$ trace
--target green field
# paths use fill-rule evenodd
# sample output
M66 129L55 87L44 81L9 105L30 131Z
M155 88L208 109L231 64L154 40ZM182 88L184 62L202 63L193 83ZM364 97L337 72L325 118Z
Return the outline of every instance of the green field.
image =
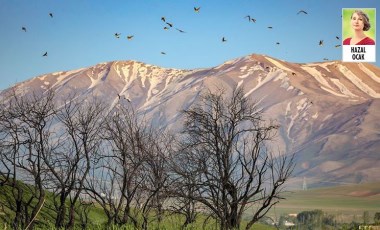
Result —
M286 192L285 195L286 199L281 201L276 207L269 212L269 216L273 217L277 217L281 215L294 214L304 211L308 211L317 209L321 210L325 213L338 215L342 215L342 220L343 222L352 220L354 218L360 218L364 211L368 211L373 216L375 212L380 212L380 183L371 183L369 184L364 184L330 187L306 190L307 191L298 191Z
M364 184L345 186L332 187L313 189L302 191L291 191L284 194L286 198L269 211L268 216L278 220L281 215L286 216L289 214L296 214L305 211L309 211L317 209L321 210L326 214L334 214L338 223L349 223L353 221L361 222L363 213L367 210L372 218L375 212L380 212L380 183L372 183L370 184ZM106 221L106 217L101 209L97 205L91 209L89 217L92 228L97 227L101 229ZM50 193L44 207L37 218L38 223L44 222L45 227L47 225L51 228L54 221L54 216L47 207L52 205ZM159 229L173 229L179 226L183 221L181 217L175 216L167 216ZM200 215L198 220L193 229L202 229L202 215ZM275 229L267 225L257 224L254 229ZM4 226L5 218L4 213L0 212L0 226ZM216 229L215 224L209 224L207 229ZM0 200L4 202L4 190L0 196ZM252 211L248 210L245 217L248 217ZM242 227L247 223L243 220ZM119 228L121 229L129 229L128 228ZM158 227L153 224L153 226Z
M56 229L54 226L56 214L53 210L53 200L51 192L46 192L46 201L35 220L35 229L39 230L43 230L47 229L52 230ZM11 191L6 187L0 186L0 229L11 229L11 223L14 217L14 214L7 206L8 201L7 196L12 197ZM163 220L158 226L158 224L154 217L149 222L149 229L164 230L180 229L184 219L182 216L175 214L170 215L169 213L165 213ZM89 214L88 229L92 229L97 230L106 229L105 223L107 222L107 218L103 210L99 205L96 204L90 208ZM204 226L205 215L199 214L195 223L187 227L186 229L194 229L217 230L219 228L215 221L211 219ZM117 230L131 230L135 229L131 223L126 225L118 226L114 225L109 227L108 229ZM254 229L261 230L273 230L276 228L260 223L258 223L253 226ZM24 198L27 199L30 195L27 188L28 186L18 181L25 190ZM81 229L78 216L76 216L76 225L75 229ZM244 229L247 222L243 220L241 224L241 229Z

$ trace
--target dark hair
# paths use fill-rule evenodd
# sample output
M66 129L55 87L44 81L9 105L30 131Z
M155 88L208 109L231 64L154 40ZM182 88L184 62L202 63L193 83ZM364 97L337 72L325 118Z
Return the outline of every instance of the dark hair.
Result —
M371 27L369 20L369 18L367 14L361 10L356 10L352 13L351 18L352 19L353 14L356 13L362 18L364 24L363 31L368 31Z

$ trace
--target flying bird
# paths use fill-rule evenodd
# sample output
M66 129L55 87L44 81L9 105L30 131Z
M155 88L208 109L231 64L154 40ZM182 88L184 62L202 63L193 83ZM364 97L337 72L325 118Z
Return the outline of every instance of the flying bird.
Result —
M255 23L256 21L256 19L250 17L250 15L248 15L244 18L248 18L249 23L251 21Z
M173 24L172 24L168 22L165 23L171 27L173 27Z
M194 7L194 11L198 13L199 13L200 7Z
M127 38L128 40L132 40L134 36L135 35L131 35L127 36Z
M305 14L309 14L305 11L303 10L300 10L297 14L297 15L301 13Z
M161 52L162 55L166 55L166 53L165 52Z
M326 61L330 59L326 58L323 58L323 60L327 60Z
M53 14L51 13L49 13L49 15L52 19L53 18Z
M121 33L116 33L113 35L117 38L120 38Z
M273 27L271 26L266 27L269 29L273 29Z
M186 32L180 29L176 28L176 30L182 33L186 33Z
M336 36L336 39L339 40L340 40L340 37Z
M166 30L170 29L167 27L162 28L165 30Z
M319 42L319 46L323 46L323 40L320 40Z
M48 56L48 53L46 52L41 56L46 57Z
M280 45L280 42L276 42L276 45Z
M167 22L166 21L165 17L161 17L161 19L163 22Z
M226 42L227 41L224 36L222 39L222 42Z
M25 32L27 32L26 27L22 27L22 30Z
M341 45L335 45L335 48L337 48L341 47Z

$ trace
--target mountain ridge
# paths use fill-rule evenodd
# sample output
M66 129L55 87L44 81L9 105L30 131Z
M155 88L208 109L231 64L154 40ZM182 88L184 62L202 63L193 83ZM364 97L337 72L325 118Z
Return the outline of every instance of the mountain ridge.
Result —
M41 75L13 86L0 92L0 97L13 89L20 94L38 90L42 92L50 88L56 91L59 96L57 100L62 100L74 92L77 96L77 100L84 100L91 96L97 96L108 102L111 108L121 102L119 96L129 100L139 113L149 119L157 126L180 130L181 115L180 110L188 108L195 103L203 90L224 87L228 96L235 87L244 87L247 97L258 102L267 117L278 121L281 126L277 143L286 154L296 153L298 163L295 172L294 185L302 186L301 178L306 177L314 186L328 185L327 181L347 183L360 183L378 180L373 172L380 170L380 118L378 111L380 107L380 68L366 63L344 63L340 61L333 61L313 63L291 63L264 55L253 54L225 62L215 67L189 70L165 68L136 61L113 61L98 64L90 67Z

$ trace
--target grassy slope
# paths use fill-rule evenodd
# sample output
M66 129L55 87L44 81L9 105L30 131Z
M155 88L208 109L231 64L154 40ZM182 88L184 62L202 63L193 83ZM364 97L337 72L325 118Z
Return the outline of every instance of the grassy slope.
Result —
M305 191L296 191L285 193L286 200L281 201L276 207L269 212L269 215L273 217L277 216L278 218L281 214L298 213L302 211L318 209L322 210L326 213L352 215L362 215L364 211L369 211L372 215L376 212L380 212L380 181L379 183L365 184L312 189ZM100 208L95 208L91 210L90 215L91 222L95 224L100 224L105 222L106 218L103 212ZM43 220L54 221L51 211L44 208L37 219L41 221ZM171 225L182 221L177 218L169 218L168 223L164 224L167 228ZM51 194L47 194L49 198L45 204L45 206L52 206ZM255 226L259 229L271 229L266 226ZM0 199L4 199L3 193L7 191L3 191L0 195ZM249 215L249 209L246 214Z
M341 186L306 190L307 191L299 191L289 192L285 194L286 200L282 201L275 207L276 215L282 214L297 213L302 211L318 209L322 210L326 213L337 214L341 214L362 215L364 211L368 211L371 213L380 212L380 182L376 183ZM272 210L269 215L274 215L274 210Z
M40 224L37 224L37 229L54 229L55 216L56 214L52 211L53 205L53 198L51 193L47 192L46 200L43 207L35 220ZM13 218L12 212L6 207L6 194L11 195L10 190L6 187L0 187L0 206L4 208L5 213L2 208L0 208L0 229L9 228L9 224L6 224L6 222L12 222L9 220ZM90 229L102 229L104 228L103 224L107 221L107 219L103 211L100 207L96 205L95 207L92 207L89 216ZM160 228L161 229L171 230L172 229L179 229L181 225L184 221L182 217L178 216L166 216ZM197 221L191 229L202 229L204 216L199 215ZM261 224L254 225L254 229L263 230L270 230L275 229L270 226L265 225ZM127 226L123 227L115 227L112 229L118 230L135 229L131 226ZM207 225L206 229L217 229L214 224L211 223ZM158 226L154 223L150 223L151 228L155 229ZM29 193L30 192L25 192L25 198L29 197ZM247 223L243 221L242 225L242 229ZM25 185L21 183L24 188L25 186L25 191L27 190ZM6 215L8 212L10 216Z

